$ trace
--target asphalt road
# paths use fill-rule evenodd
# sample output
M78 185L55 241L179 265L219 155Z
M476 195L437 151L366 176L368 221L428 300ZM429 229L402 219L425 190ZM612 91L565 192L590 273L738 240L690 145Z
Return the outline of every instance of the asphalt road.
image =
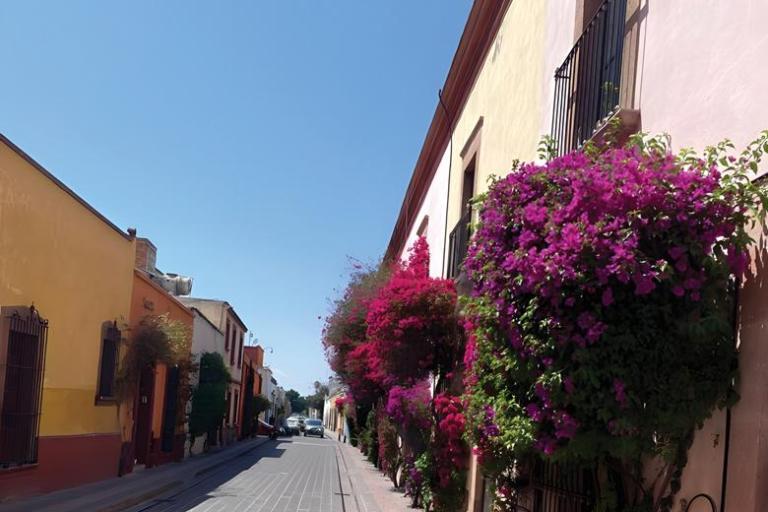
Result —
M184 511L209 512L377 512L363 499L358 499L353 481L346 472L346 463L334 440L296 436L269 442L213 471L180 489L133 509L136 512L179 512Z

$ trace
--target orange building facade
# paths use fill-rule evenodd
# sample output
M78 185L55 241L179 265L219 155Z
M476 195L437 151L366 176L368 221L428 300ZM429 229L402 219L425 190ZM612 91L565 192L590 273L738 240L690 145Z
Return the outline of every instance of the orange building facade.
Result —
M263 367L264 349L258 346L252 346L244 347L243 356L241 387L242 404L241 407L241 426L240 439L245 438L255 433L256 426L253 420L253 398L260 394L262 389L262 378L260 374L259 369Z
M180 402L179 373L178 369L159 362L143 371L139 380L138 389L130 407L127 407L122 423L123 449L122 472L130 472L135 464L151 467L183 458L186 435L185 428L177 423L178 408L186 406ZM130 315L130 328L134 331L146 317L167 315L168 319L182 323L192 332L194 316L192 311L185 306L153 280L149 273L137 268L134 272L134 283Z

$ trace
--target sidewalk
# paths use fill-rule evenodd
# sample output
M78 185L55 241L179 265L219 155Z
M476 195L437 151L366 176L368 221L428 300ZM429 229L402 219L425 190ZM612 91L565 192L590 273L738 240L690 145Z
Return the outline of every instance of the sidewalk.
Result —
M336 442L341 461L342 480L346 478L349 484L352 496L359 512L412 512L417 509L410 508L410 499L404 496L402 492L394 488L391 481L373 466L357 448L345 443L338 442L335 438L328 436ZM347 487L347 482L343 482L343 487Z
M127 509L180 486L240 456L250 452L269 440L265 436L233 444L213 453L190 457L179 463L170 463L154 468L81 486L22 500L0 504L0 512L25 512L29 511L42 512L117 512ZM76 470L76 461L73 461L73 470Z

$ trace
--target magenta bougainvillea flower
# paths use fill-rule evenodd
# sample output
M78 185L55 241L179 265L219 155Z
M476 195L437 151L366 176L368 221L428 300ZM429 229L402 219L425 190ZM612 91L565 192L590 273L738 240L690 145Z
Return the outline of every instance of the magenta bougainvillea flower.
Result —
M405 429L414 428L423 430L431 428L431 413L430 409L431 395L429 384L427 381L423 381L411 387L394 386L389 391L385 409L390 418L398 425Z
M408 263L395 267L389 280L370 303L367 316L367 337L371 346L369 362L371 373L380 385L388 389L395 385L409 386L428 377L433 372L439 371L441 367L452 364L456 355L457 341L456 292L452 281L428 276L429 249L425 239L421 236L412 247Z
M481 204L479 218L464 267L474 286L465 321L468 333L464 362L469 367L465 379L471 439L487 467L508 467L529 449L550 456L582 458L592 453L643 454L660 438L681 439L727 397L736 354L730 327L730 280L741 276L748 260L745 224L760 195L741 171L750 165L744 156L739 168L720 169L717 158L677 157L657 140L650 145L639 143L597 151L577 151L542 164L524 163L493 183Z

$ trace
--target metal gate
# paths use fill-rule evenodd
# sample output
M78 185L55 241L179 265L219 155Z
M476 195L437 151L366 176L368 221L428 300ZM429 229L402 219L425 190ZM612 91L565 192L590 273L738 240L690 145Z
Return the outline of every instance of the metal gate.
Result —
M7 342L4 360L0 361L0 374L3 374L2 407L0 411L0 467L8 467L33 463L37 462L37 454L42 392L42 386L47 338L48 322L40 317L34 306L27 309L17 309L8 317L4 318L2 324L4 330L7 326Z
M534 464L531 476L531 486L533 490L533 505L532 512L591 512L595 504L594 487L594 476L592 470L564 466L541 460L537 460Z

